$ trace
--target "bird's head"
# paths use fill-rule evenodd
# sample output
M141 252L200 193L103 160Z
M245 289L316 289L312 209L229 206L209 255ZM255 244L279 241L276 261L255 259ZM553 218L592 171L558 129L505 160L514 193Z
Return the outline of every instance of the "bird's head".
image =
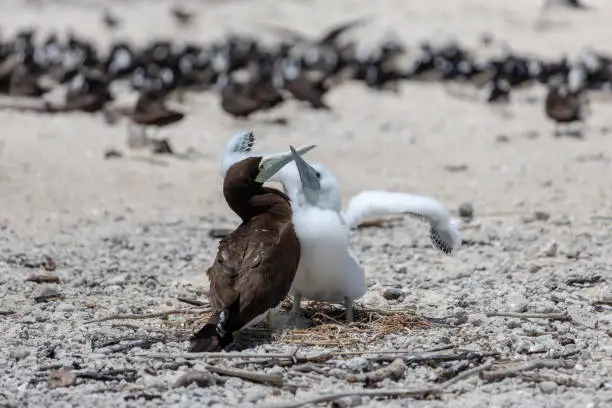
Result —
M315 206L325 209L331 209L339 212L341 208L341 197L339 185L336 179L331 172L320 163L308 163L300 157L294 158L295 166L288 167L283 171L282 180L285 190L289 196L298 206L303 204Z

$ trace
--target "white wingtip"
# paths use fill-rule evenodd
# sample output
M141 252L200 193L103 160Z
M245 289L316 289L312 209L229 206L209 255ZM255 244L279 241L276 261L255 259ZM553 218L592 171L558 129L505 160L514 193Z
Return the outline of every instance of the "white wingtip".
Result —
M430 234L432 242L439 250L449 255L456 251L460 246L462 241L460 233L456 221L448 219L447 221L438 223L432 223L431 226Z
M243 132L239 132L233 135L226 143L223 152L220 171L221 176L224 177L228 169L235 163L245 158L250 153L255 142L255 135L253 131L245 131Z

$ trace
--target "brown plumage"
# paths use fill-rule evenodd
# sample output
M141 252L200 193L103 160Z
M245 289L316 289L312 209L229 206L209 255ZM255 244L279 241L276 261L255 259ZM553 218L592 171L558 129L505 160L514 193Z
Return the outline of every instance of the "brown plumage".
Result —
M59 110L68 111L82 111L92 113L103 109L106 103L113 101L114 99L108 88L108 81L101 72L93 71L89 71L78 74L82 76L76 78L73 82L80 79L79 86L69 88L66 94L66 101L64 106Z
M171 9L171 13L177 22L181 24L190 24L195 16L195 13L188 11L183 8L179 6L176 6Z
M105 10L102 19L104 23L107 28L112 30L116 28L120 25L121 21L118 17L112 14L109 10Z
M27 65L18 65L13 71L10 78L8 94L12 96L27 97L39 97L49 91L38 84L39 75L35 73Z
M261 82L256 79L246 84L241 84L234 82L230 79L226 86L224 86L221 92L221 106L224 111L235 117L247 117L257 111L271 109L284 101L283 96L272 85L265 82Z
M564 124L569 124L583 121L583 105L585 101L585 96L581 90L576 91L572 91L568 89L567 85L564 84L560 85L550 85L545 101L545 113L551 120L555 121L555 125ZM559 135L559 131L555 129L555 134Z
M330 108L323 100L323 95L328 91L328 87L325 82L325 79L311 80L304 74L300 74L297 78L291 80L287 80L284 87L290 92L295 99L309 103L312 108L330 110Z
M255 180L259 173L261 157L251 157L243 160L230 167L225 177L223 190L225 198L231 209L242 218L242 224L228 236L220 241L217 255L213 264L207 271L210 282L210 303L212 307L212 316L202 329L191 338L191 352L220 350L233 342L233 333L241 329L252 320L278 305L287 295L295 275L300 257L300 244L292 224L292 212L289 198L281 191L263 186Z
M138 98L132 117L133 121L140 125L161 127L166 126L179 121L183 119L184 115L183 113L170 109L165 106L165 93L161 91L144 91Z

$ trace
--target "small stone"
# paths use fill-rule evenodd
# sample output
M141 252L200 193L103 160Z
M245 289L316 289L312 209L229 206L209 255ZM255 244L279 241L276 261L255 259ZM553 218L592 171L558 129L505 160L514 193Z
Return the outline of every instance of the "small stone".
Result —
M394 288L388 288L383 291L382 295L385 299L390 300L396 300L402 297L403 293L400 289Z
M541 265L533 264L529 266L529 272L533 274L533 273L537 273L538 271L542 269L542 267Z
M109 148L104 151L104 158L106 159L119 158L120 158L124 155L118 150L113 148Z
M555 392L558 387L558 386L555 382L551 381L543 381L538 384L540 391L545 394L550 394L554 392Z
M350 396L342 398L336 400L331 403L331 408L342 408L357 407L362 405L362 398L357 395L353 395L355 396Z
M75 384L76 380L76 374L69 370L63 369L52 372L47 380L47 387L51 389L55 388L64 387L68 387Z
M245 401L253 403L263 399L267 396L267 392L259 390L261 391L255 391L247 392L244 398Z
M499 134L495 137L495 141L499 143L508 143L510 140L509 136L505 134Z
M546 245L543 250L543 254L548 257L555 257L557 253L558 249L558 245L556 242L552 241Z
M277 365L276 365L267 370L267 374L272 375L282 375L285 373L285 369Z
M507 323L507 327L510 329L513 329L521 327L521 322L516 320L512 320Z
M215 381L214 377L210 372L201 370L193 370L186 373L179 378L174 385L174 388L186 387L194 383L199 387L207 387L215 385Z
M569 249L565 254L568 259L578 259L580 255L580 251L576 249Z
M346 364L347 368L353 371L358 372L362 371L368 364L368 360L363 357L354 357L346 362Z
M612 292L607 292L603 294L602 294L601 298L601 302L608 303L612 303Z
M550 214L546 212L542 211L535 211L534 214L534 219L538 221L548 221L550 218Z
M228 388L232 388L237 389L241 388L244 384L244 382L242 379L233 377L231 378L229 378L225 383L225 387Z
M14 348L10 353L10 354L16 361L21 360L29 356L31 354L30 353L27 349L23 348Z
M76 309L75 306L69 303L63 303L63 302L59 304L56 309L57 312L72 312Z
M472 204L468 202L465 202L459 205L458 212L459 216L465 221L468 222L472 220L474 216L474 208Z
M521 293L516 291L509 293L506 302L510 311L513 312L521 313L526 311L529 303L527 298Z

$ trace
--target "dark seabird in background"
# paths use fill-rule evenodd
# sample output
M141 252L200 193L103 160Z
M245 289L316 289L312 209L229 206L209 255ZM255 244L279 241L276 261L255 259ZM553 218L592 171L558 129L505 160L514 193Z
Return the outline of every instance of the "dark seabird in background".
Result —
M555 136L561 136L559 125L570 125L574 123L583 124L584 118L584 106L587 101L586 96L586 92L583 87L584 71L579 68L573 68L568 75L567 82L562 79L557 78L553 78L549 84L548 92L545 101L545 112L548 118L555 122ZM579 137L582 135L582 129L566 130L566 133Z
M213 264L207 271L210 282L210 303L212 307L212 315L208 322L192 337L190 351L195 352L220 350L233 343L233 334L255 320L259 320L267 314L268 310L277 306L289 292L300 260L300 244L293 227L290 199L280 191L262 185L298 154L293 151L264 157L248 157L236 163L229 168L224 179L224 196L229 206L242 220L242 224L219 243L218 253ZM312 149L314 144L297 150L301 155Z

